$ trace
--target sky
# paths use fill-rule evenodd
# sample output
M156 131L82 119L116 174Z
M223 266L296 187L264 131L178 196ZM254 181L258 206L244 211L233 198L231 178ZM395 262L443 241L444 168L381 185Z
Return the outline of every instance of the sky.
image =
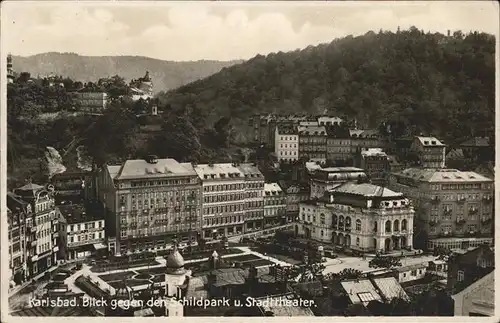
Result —
M445 33L449 30L484 31L498 36L499 30L498 18L499 10L496 1L458 2L383 2L379 1L363 2L268 2L262 3L212 1L193 3L155 2L86 2L4 1L2 5L2 48L15 55L25 56L47 52L71 52L83 55L97 56L110 55L137 55L172 61L249 59L258 54L266 55L273 52L294 50L322 43L328 43L337 38L349 35L358 36L370 31L406 29L412 26L428 31Z

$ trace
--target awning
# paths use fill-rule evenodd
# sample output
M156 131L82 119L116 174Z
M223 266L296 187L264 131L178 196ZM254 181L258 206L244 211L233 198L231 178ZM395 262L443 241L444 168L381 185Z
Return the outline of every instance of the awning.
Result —
M93 247L97 250L107 248L107 246L101 243L95 243L97 244L93 244Z

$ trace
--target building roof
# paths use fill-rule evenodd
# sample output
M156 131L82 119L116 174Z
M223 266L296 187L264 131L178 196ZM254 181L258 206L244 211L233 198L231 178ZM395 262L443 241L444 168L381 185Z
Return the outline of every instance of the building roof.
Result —
M117 176L120 171L121 166L119 165L108 165L107 168L111 178L113 179Z
M350 129L349 132L350 137L353 138L378 138L379 134L379 133L377 130L369 129L364 130L360 129Z
M216 280L213 286L219 287L229 285L239 285L244 284L249 276L250 268L241 269L243 268L224 268L220 269L212 270L211 273L216 275ZM275 282L274 276L269 274L269 267L256 267L257 273L257 277L260 282Z
M372 280L373 284L377 287L381 294L384 299L388 301L392 300L394 298L401 298L406 300L410 300L408 296L402 287L394 277L388 277L384 278L373 278Z
M429 147L443 147L445 146L441 141L434 137L429 137L418 136L414 137L424 146Z
M338 117L332 116L319 116L317 120L318 120L318 122L336 122L340 123L344 120Z
M365 172L363 169L355 167L351 167L350 166L346 167L328 167L317 169L322 172L334 173L353 172Z
M290 317L301 316L314 316L314 315L311 309L307 307L297 306L289 306L281 305L280 302L284 302L281 304L286 304L285 301L291 301L298 298L292 293L288 294L262 297L260 298L256 298L256 300L262 301L262 305L260 309L262 313L272 312L274 316L286 316Z
M82 223L87 222L100 220L104 220L104 209L101 205L97 203L91 204L90 203L86 205L78 204L63 205L59 205L58 208L61 214L65 219L68 224Z
M387 155L383 150L382 148L369 148L369 149L361 151L361 156L364 157L370 157L374 156L379 157L387 157Z
M366 196L367 197L402 197L404 193L395 192L387 188L367 183L358 184L356 183L351 183L347 182L335 188L330 190L331 192L335 192Z
M185 263L183 256L180 253L177 248L175 246L169 254L166 261L166 268L169 269L176 269L183 268Z
M324 126L318 126L314 125L308 126L310 125L304 126L306 125L302 125L298 127L298 130L299 134L308 135L318 135L316 136L322 135L326 136L326 127Z
M245 178L261 178L265 177L263 175L257 166L251 163L243 163L236 166L240 171L244 174Z
M375 287L369 279L364 279L360 280L356 280L344 281L340 283L350 300L352 304L362 304L366 306L371 301L375 300L382 301L382 298Z
M283 191L280 186L276 183L265 183L264 186L263 194L264 198L266 196L280 195L279 194L283 193Z
M457 149L453 149L446 155L446 159L462 159L464 158L464 154L462 149L458 148Z
M394 173L394 175L410 178L424 182L439 182L437 183L446 182L452 183L465 182L492 182L492 180L475 172L469 171L460 171L456 169L432 169L412 168L408 168L398 173Z
M495 285L495 271L493 271L476 281L459 292L451 296L454 300L456 305L458 300L466 297L472 299L471 306L468 311L475 313L492 316L494 315L495 295L494 287ZM489 313L483 313L485 307L490 310ZM461 315L464 313L455 313L455 315Z
M198 174L199 178L203 180L210 179L239 178L244 179L244 173L237 167L233 164L229 163L221 163L217 164L199 164L194 167L195 172Z
M6 203L8 207L11 211L21 212L25 210L25 208L29 203L25 201L19 196L11 192L7 192L7 199Z
M277 131L279 135L296 135L298 134L298 130L296 126L292 125L284 124L278 124L276 128Z
M21 187L16 189L16 190L23 191L37 191L41 189L44 189L44 187L40 185L33 183L27 183L27 184Z
M166 159L157 159L157 163L149 163L148 161L140 159L138 160L128 160L122 165L120 170L115 179L129 179L152 178L172 177L179 176L196 176L196 174L193 170L186 167L181 164L174 159L168 158Z
M490 138L488 137L474 137L463 142L460 146L467 147L489 147L490 145Z
M428 263L419 263L415 264L406 266L402 266L394 268L396 271L401 272L405 272L409 271L428 267Z

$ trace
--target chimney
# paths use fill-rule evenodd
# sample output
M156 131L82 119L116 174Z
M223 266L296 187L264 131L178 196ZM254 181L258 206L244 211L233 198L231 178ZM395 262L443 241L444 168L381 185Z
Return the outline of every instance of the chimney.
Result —
M157 157L158 156L153 155L149 155L144 159L150 164L156 164L158 162Z

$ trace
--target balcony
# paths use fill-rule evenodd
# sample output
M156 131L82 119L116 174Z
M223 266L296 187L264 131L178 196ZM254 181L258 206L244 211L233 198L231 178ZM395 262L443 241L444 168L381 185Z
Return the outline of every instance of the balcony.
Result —
M493 199L491 196L483 196L483 200L484 202L489 204L490 203L494 200Z
M452 209L444 209L443 212L443 214L449 215L450 214L453 212Z
M431 198L431 202L434 203L438 203L440 202L440 198L437 196L435 196Z
M434 227L435 226L440 222L436 220L431 220L428 222L430 226Z
M483 218L482 217L481 222L483 225L487 225L491 223L492 222L492 218Z
M468 214L477 214L478 213L478 209L472 208L473 209L469 209Z
M457 225L462 226L466 223L466 220L464 219L457 219L456 222Z
M458 203L464 203L466 200L466 198L464 197L459 197L457 200Z

